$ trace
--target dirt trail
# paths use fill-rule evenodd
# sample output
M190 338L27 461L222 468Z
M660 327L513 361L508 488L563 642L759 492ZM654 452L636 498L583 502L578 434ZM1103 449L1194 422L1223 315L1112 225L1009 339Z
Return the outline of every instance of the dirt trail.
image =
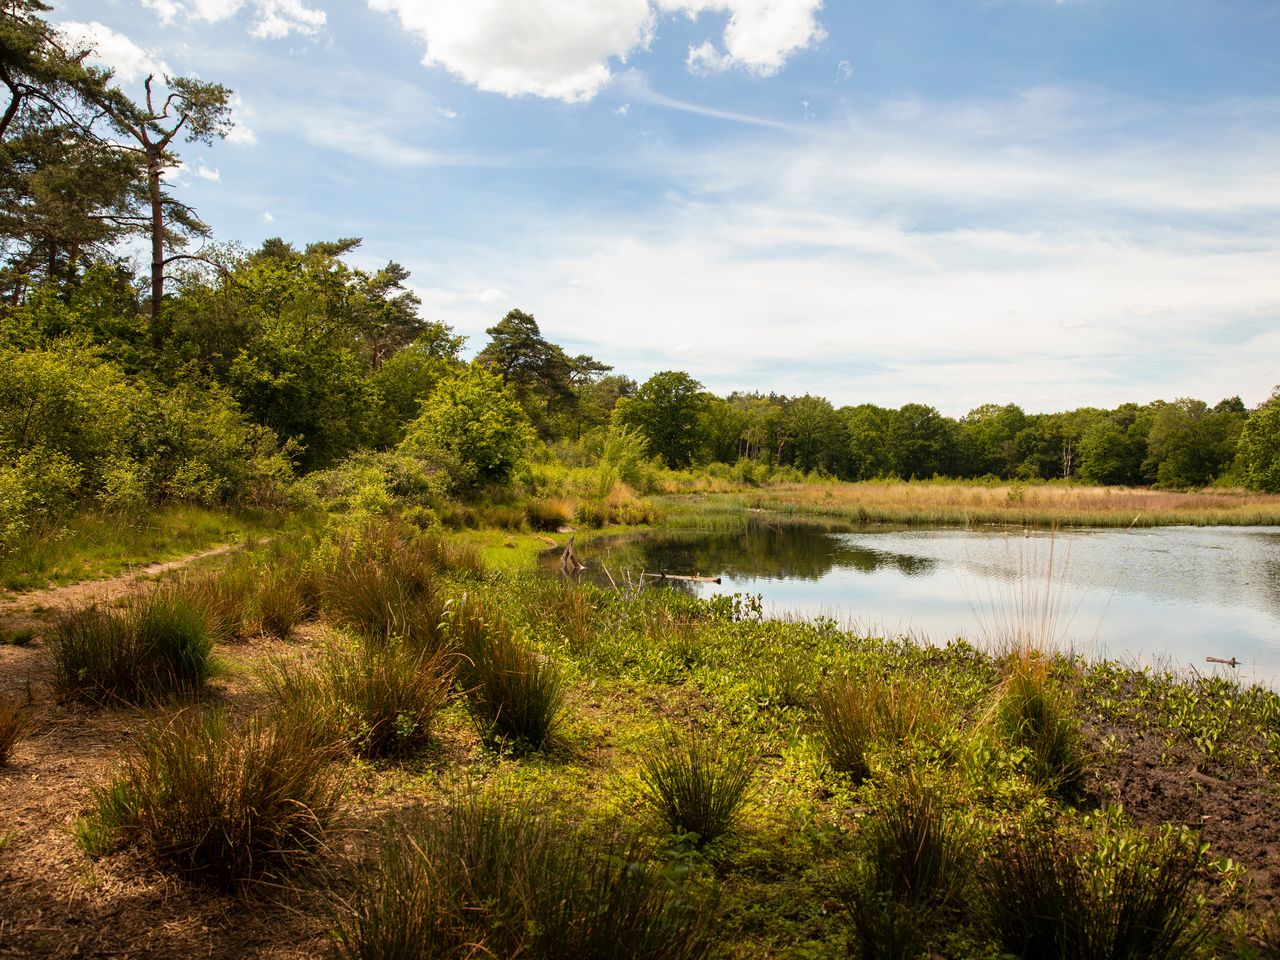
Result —
M181 568L198 561L230 552L236 546L225 544L172 560L155 562L139 566L115 577L82 581L65 586L31 591L19 594L0 594L0 629L20 629L37 626L46 619L49 611L90 602L111 600L134 589L141 581Z

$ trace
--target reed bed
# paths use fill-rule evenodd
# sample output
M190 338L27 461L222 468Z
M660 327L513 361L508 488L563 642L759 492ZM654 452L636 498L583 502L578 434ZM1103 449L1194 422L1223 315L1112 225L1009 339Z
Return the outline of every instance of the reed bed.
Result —
M942 525L1007 524L1047 528L1061 525L1107 527L1187 525L1280 525L1280 496L1229 490L1186 493L1138 488L1013 483L992 485L948 481L904 482L875 482L816 484L790 483L773 486L745 495L746 505L781 513L838 517L857 523L932 524Z

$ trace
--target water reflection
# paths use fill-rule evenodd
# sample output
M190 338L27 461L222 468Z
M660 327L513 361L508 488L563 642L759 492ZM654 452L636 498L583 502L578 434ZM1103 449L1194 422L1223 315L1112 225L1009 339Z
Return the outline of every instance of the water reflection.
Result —
M656 534L594 542L581 551L599 576L606 564L614 574L664 571L723 578L721 585L682 583L673 586L696 594L745 592L761 594L771 611L804 615L825 614L882 626L885 632L909 632L943 640L959 635L981 640L993 618L1003 616L1030 579L1041 578L1052 561L1054 582L1066 609L1064 641L1079 651L1140 661L1166 662L1205 670L1205 656L1237 657L1246 664L1242 679L1272 682L1280 675L1280 531L1267 528L1167 528L1132 530L1079 530L1056 534L1006 529L862 529L777 523L753 517L743 528L730 531Z

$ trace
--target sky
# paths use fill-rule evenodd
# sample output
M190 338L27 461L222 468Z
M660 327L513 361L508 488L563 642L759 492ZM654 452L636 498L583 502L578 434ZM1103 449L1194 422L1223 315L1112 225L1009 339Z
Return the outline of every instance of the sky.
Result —
M535 316L546 338L642 381L659 370L685 370L721 396L736 390L823 395L837 405L927 403L955 417L982 403L1019 403L1028 413L1186 397L1263 402L1280 381L1280 0L405 0L55 0L49 19L92 43L123 89L137 95L148 71L217 81L235 90L235 130L216 144L185 146L171 188L212 226L217 240L252 247L275 235L294 243L361 236L355 266L405 265L428 319L449 324L478 351L488 328L515 306Z

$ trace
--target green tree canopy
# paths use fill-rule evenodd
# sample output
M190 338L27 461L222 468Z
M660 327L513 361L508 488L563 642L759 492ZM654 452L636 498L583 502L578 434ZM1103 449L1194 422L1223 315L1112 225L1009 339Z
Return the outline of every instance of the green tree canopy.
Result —
M420 416L410 426L400 449L408 454L443 465L450 473L453 488L461 489L484 483L499 483L508 481L524 459L526 447L532 438L531 426L520 405L496 375L477 362L463 368L454 375L440 381L423 404Z
M702 415L709 402L709 395L702 392L701 384L687 373L680 371L665 371L656 374L639 387L634 396L620 403L616 410L620 422L639 429L646 438L650 455L661 456L669 467L678 468L690 465L704 442Z
M1241 472L1245 483L1251 488L1273 493L1280 493L1280 386L1277 386L1270 398L1251 413L1244 425L1239 440L1239 453Z

